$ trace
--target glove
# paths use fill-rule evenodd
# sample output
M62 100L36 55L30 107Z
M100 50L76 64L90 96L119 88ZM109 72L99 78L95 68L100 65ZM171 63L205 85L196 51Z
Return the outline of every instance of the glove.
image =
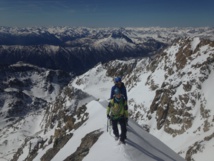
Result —
M107 118L110 119L110 115L108 114L107 113Z

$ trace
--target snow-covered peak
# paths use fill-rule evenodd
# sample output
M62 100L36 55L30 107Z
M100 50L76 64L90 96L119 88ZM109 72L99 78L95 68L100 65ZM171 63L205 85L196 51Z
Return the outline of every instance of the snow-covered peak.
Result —
M26 28L4 27L0 27L0 33L3 34L20 35L24 36L32 34L40 35L49 34L54 35L60 39L64 38L62 37L82 38L87 36L92 37L101 36L101 35L105 37L110 35L113 37L124 36L122 37L126 36L130 38L130 40L136 41L140 41L140 39L144 39L149 37L158 40L162 42L170 42L175 39L179 37L198 37L209 38L213 39L213 28L204 27L200 28L169 28L153 27L145 28L147 27L137 28L97 28L71 27L66 26L62 27L34 27L30 28L30 27Z

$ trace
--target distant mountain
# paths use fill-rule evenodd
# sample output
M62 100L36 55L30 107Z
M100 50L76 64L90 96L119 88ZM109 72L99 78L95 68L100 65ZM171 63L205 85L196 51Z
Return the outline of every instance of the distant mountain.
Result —
M175 39L179 37L192 36L196 36L212 38L210 35L214 29L212 28L195 28L197 29L189 28L181 29L173 28L169 29L165 28L82 28L60 27L44 28L40 27L36 28L18 28L0 27L0 64L13 64L20 61L51 69L59 69L79 75L86 71L100 62L104 63L115 59L119 59L139 57L145 57L149 56L156 51L167 46L169 44Z

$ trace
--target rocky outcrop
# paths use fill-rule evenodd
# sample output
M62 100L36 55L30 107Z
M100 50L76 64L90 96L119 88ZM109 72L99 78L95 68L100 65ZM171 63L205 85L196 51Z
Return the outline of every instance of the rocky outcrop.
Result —
M68 141L72 136L74 134L70 133L72 134L64 135L59 135L56 139L55 137L54 143L52 148L48 149L48 151L41 157L41 161L50 161L57 153Z
M80 100L85 98L89 96L88 95L79 90L73 88L65 87L62 91L61 95L59 95L54 103L47 109L46 114L44 118L46 123L45 125L46 129L45 133L50 129L56 128L54 130L54 134L50 140L49 144L53 143L53 147L49 149L48 150L42 157L41 160L44 161L50 161L58 152L68 141L73 135L73 133L68 133L79 128L88 118L88 114L86 111L87 109L85 105L83 105L79 107L76 106ZM71 113L71 109L66 109L69 108L65 106L67 99L75 101L74 102L74 106ZM57 128L54 127L57 125Z
M82 137L82 141L80 145L75 152L64 160L65 161L82 161L85 156L89 153L90 149L96 142L99 138L100 136L103 132L104 131L97 130L87 134L83 139Z
M68 73L61 71L57 71L49 70L21 62L9 66L5 65L0 66L0 87L1 85L0 95L3 97L0 97L0 103L2 107L5 104L2 102L7 102L7 106L8 106L7 110L4 115L8 118L15 117L19 116L22 117L28 114L29 112L41 109L47 107L48 103L47 98L43 100L42 96L38 96L36 92L33 92L33 89L38 89L36 90L44 94L45 93L50 95L54 92L58 92L54 85L58 85L59 89L66 85L72 77Z
M213 41L202 39L195 38L194 43L192 39L179 40L174 43L172 48L158 56L152 61L147 69L153 73L154 72L159 69L164 69L164 79L162 84L157 89L153 88L150 89L155 91L155 96L151 104L150 109L146 114L149 121L154 114L157 125L157 129L161 129L174 137L190 132L192 127L198 126L192 135L209 134L213 127L214 126L212 116L211 117L212 110L208 109L207 105L207 101L202 90L203 84L209 77L214 68ZM189 147L184 155L186 160L190 161L194 159L194 154L203 153L205 141L209 138L209 140L213 139L213 133L212 135L205 137L204 140L199 140L195 142ZM146 85L153 87L155 81L151 74L147 79ZM196 117L200 117L200 121L199 125L194 125ZM174 55L171 53L177 53Z
M156 111L157 121L157 128L160 129L163 125L168 115L170 110L173 109L173 104L171 98L172 94L173 95L171 91L166 89L156 90L156 95L150 107L150 110L152 114L155 110Z
M197 154L199 152L203 152L204 148L203 146L203 142L206 142L211 140L214 139L214 133L212 133L212 134L204 138L203 140L195 142L192 146L191 145L186 153L186 155L185 160L188 161L197 161L191 157L195 154Z

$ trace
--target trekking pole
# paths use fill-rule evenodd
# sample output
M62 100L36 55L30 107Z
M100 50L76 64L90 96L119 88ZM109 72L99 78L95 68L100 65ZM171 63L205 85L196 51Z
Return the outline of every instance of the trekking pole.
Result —
M109 122L109 119L107 117L107 131L108 133L108 128L109 124L108 126Z

